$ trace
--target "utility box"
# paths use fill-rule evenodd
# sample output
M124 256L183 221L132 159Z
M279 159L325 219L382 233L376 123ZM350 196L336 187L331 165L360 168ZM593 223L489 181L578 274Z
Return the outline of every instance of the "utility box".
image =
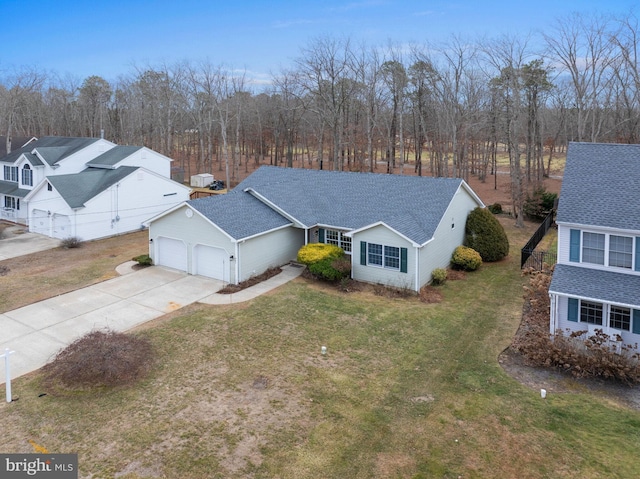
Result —
M198 174L191 176L190 185L192 187L198 187L205 188L212 184L214 180L214 176L211 174Z

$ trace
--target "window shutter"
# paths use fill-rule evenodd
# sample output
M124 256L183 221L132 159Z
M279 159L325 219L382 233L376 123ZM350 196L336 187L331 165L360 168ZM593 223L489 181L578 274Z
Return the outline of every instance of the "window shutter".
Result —
M360 245L360 264L362 265L366 265L367 263L367 243L361 240Z
M400 271L403 273L407 273L407 248L401 248L400 267Z
M640 271L640 237L636 237L635 240L635 269L636 271Z
M632 332L635 334L640 334L640 310L638 310L634 309L632 313L633 314L632 323Z
M578 299L576 298L569 298L568 301L568 320L574 322L578 322Z
M570 249L569 260L572 262L580 262L580 230L572 229L570 231Z
M319 228L318 233L319 231L319 242L321 243L325 243L325 229L323 228Z

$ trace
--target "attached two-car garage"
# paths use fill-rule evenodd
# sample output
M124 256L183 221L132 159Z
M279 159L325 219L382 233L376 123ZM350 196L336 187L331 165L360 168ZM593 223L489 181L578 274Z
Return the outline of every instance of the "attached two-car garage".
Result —
M155 257L155 264L194 274L229 282L229 256L226 251L220 248L202 244L196 244L191 247L191 255L188 254L188 245L183 241L178 239L161 236L156 238ZM189 256L192 261L189 268Z

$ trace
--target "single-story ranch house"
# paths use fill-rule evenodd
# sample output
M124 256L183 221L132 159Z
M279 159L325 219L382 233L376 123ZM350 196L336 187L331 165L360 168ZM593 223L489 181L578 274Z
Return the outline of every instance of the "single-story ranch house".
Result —
M45 137L33 141L1 158L0 197L2 203L1 218L28 225L29 231L61 239L75 237L81 240L90 240L139 230L147 219L189 198L190 188L170 180L171 159L145 147L119 146L104 139L91 138Z
M448 266L454 248L463 243L466 219L469 212L484 205L467 183L460 179L327 171L262 166L227 194L198 199L182 203L149 220L150 254L156 264L237 284L272 267L280 266L296 259L298 250L305 244L319 242L338 245L351 257L353 278L357 280L417 290L430 281L433 269Z

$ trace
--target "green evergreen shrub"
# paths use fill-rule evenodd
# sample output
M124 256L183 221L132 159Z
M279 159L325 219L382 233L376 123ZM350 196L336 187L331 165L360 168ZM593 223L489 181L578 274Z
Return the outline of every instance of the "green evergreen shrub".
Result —
M132 260L137 262L140 266L148 266L152 265L152 258L147 254L143 254L132 258Z
M325 259L312 263L308 265L309 272L320 279L332 282L339 281L349 276L350 268L347 273L342 266L341 262L342 258L338 259L334 258L325 258Z
M488 206L489 211L493 214L500 214L503 212L502 205L499 203L495 203L493 204Z
M443 268L437 268L432 271L432 285L441 285L445 283L447 276L447 271Z
M523 206L524 216L533 221L542 221L552 210L558 197L559 196L555 193L548 192L543 186L534 190L532 194L528 194Z
M451 262L454 268L469 271L474 271L478 269L482 263L482 258L478 252L471 248L461 245L456 248L452 256Z
M464 245L477 251L484 262L493 262L498 261L508 255L509 249L509 244L507 236L501 224L488 209L478 207L468 214L465 229L465 240Z

